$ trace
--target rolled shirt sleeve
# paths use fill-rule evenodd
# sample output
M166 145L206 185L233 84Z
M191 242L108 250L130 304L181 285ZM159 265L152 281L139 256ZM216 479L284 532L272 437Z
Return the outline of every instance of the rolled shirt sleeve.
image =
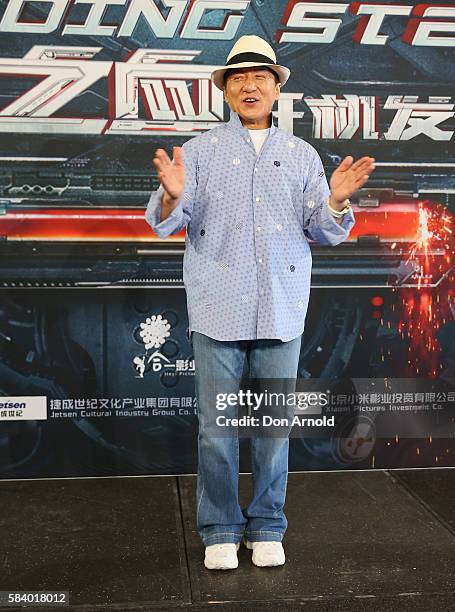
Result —
M197 159L195 147L190 145L191 140L183 144L183 158L185 169L185 184L181 196L178 201L176 206L165 220L160 222L162 197L164 193L164 189L161 184L159 189L152 192L145 213L145 218L147 222L158 236L163 239L175 234L179 232L187 226L191 219L197 185Z
M344 215L341 224L338 224L335 218L331 213L327 205L327 201L330 195L330 190L320 156L314 147L311 147L313 157L308 174L308 178L303 192L304 212L304 232L306 236L317 243L322 244L335 246L344 241L348 236L351 229L355 223L355 218L352 209Z

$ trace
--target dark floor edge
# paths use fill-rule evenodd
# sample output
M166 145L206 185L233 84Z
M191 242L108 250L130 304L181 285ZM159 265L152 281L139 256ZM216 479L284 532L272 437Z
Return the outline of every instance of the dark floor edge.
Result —
M388 476L400 487L414 500L418 502L422 507L438 521L440 525L446 529L451 535L455 537L455 529L447 522L445 518L441 516L438 512L416 493L408 484L401 479L399 475L394 474L392 470L387 470Z
M15 482L65 480L111 479L128 478L162 478L195 477L198 475L195 473L159 474L141 474L97 476L65 476L47 477L25 478L0 478L0 483ZM332 469L324 470L291 470L288 474L316 474L335 473L339 474L343 473L372 472L378 473L392 471L397 472L402 471L435 470L454 470L455 466L425 466L421 467L385 468ZM239 472L240 475L251 475L251 472Z
M177 528L181 536L179 543L179 549L183 549L183 554L185 561L185 574L187 582L187 587L189 594L189 601L192 602L194 597L193 589L192 585L191 566L188 551L188 544L185 530L184 517L180 480L177 476L175 479L178 511L176 519L178 523Z

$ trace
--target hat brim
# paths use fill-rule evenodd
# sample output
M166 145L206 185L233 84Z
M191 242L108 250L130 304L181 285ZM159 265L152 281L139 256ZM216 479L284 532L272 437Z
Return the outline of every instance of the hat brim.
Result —
M274 64L249 62L241 62L243 63L232 64L219 69L214 70L211 75L211 80L218 89L223 90L224 82L224 76L227 71L236 68L262 67L263 66L268 68L276 73L282 86L286 83L290 75L290 70L286 67Z

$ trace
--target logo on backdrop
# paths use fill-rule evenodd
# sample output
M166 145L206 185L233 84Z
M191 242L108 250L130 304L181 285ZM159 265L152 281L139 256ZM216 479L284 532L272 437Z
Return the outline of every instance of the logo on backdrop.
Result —
M10 396L8 397L0 397L0 421L33 420L47 420L47 396Z
M177 359L173 362L168 358L159 350L170 336L170 325L168 321L160 315L153 315L140 324L140 329L139 334L144 344L145 353L134 356L133 360L133 364L137 372L136 378L144 378L146 373L150 372L154 373L194 375L194 359Z

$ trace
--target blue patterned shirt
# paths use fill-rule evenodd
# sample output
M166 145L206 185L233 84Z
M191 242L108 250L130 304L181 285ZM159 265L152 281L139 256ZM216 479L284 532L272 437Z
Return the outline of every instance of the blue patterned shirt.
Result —
M315 148L304 140L280 130L273 124L258 156L247 129L243 126L237 113L231 110L230 120L184 143L183 152L186 177L184 189L177 206L167 218L160 222L162 186L152 194L146 210L146 220L160 238L165 238L186 228L185 250L183 262L183 278L187 296L189 331L197 331L217 340L274 339L289 341L302 334L309 301L312 261L309 239L321 244L336 245L345 240L355 222L352 210L347 213L339 226L326 205L330 192L321 159Z

